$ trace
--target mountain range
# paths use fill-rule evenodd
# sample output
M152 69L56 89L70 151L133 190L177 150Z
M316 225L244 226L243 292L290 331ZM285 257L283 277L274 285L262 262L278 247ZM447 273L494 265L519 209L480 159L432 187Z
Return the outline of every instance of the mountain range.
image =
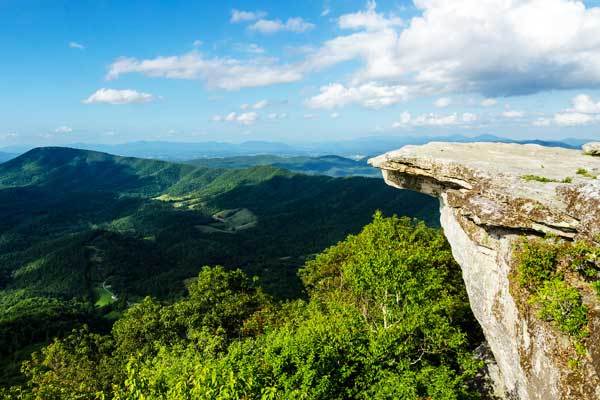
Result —
M361 229L379 208L388 215L396 214L419 218L434 226L438 224L437 201L417 193L390 188L377 179L362 177L337 178L296 173L269 165L238 169L249 161L204 160L193 165L118 156L80 149L52 147L34 149L0 165L0 361L0 385L20 380L19 362L54 336L61 337L84 323L102 331L131 303L150 295L163 300L175 299L185 292L185 283L205 265L222 265L228 268L238 267L260 279L266 291L277 298L302 298L302 286L295 272L308 258ZM322 164L299 157L294 163L318 172ZM325 168L334 163L347 166L350 160L326 157ZM272 158L267 163L281 162L280 158Z
M183 161L206 158L265 155L274 155L286 157L295 156L313 156L335 155L357 159L379 154L410 144L422 144L433 141L466 142L475 142L479 141L492 142L534 143L548 146L555 146L569 148L579 148L583 144L592 140L570 138L557 141L529 140L514 140L492 135L486 135L471 137L460 135L450 136L376 136L344 141L313 143L288 144L284 143L261 141L249 141L241 143L209 142L192 142L142 141L119 144L104 144L74 143L68 147L104 152L124 156L175 161ZM0 149L4 153L20 154L32 149L28 146L11 146Z

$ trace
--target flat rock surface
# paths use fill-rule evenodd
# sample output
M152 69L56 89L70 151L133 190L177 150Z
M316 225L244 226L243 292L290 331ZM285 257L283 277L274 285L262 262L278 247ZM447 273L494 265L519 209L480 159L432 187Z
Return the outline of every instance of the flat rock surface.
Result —
M411 187L409 182L426 181L439 186L445 191L450 190L450 205L461 209L477 223L550 232L571 236L584 231L588 234L595 234L600 231L600 179L600 158L584 154L580 151L529 144L483 143L456 143L432 142L425 145L414 146L410 145L369 160L372 165L382 169L388 181L396 179L395 185L423 191L420 187Z

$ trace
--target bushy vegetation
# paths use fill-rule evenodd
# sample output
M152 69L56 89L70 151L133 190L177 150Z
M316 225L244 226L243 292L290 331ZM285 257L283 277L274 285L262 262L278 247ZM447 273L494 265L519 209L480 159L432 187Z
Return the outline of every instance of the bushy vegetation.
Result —
M301 274L308 293L307 300L278 301L264 293L257 281L239 270L228 270L221 267L203 268L197 278L188 282L186 297L168 304L147 298L130 307L107 334L99 334L85 327L37 352L23 367L28 382L6 390L4 398L19 399L389 399L479 399L483 393L475 386L475 377L482 364L473 357L473 348L482 338L469 308L459 269L441 232L406 218L386 218L377 213L374 221L357 234L328 249L306 264Z
M588 334L588 309L582 300L581 288L589 287L600 295L600 247L589 242L583 241L568 242L554 238L539 239L523 239L518 245L515 253L516 263L516 277L520 287L526 290L526 299L537 308L537 314L539 318L550 322L560 331L572 337L576 347L580 347L581 342Z
M578 168L576 172L577 174L591 179L595 179L596 177L596 176L589 172L587 169L583 168Z
M571 183L572 181L572 177L566 177L561 180L554 179L536 175L528 174L520 177L525 181L530 182L551 183L551 182L566 183Z
M386 187L377 179L355 177L338 179L322 176L306 176L267 166L238 170L203 168L155 161L116 157L105 154L71 149L51 148L34 150L0 166L0 386L22 382L19 366L33 351L86 325L96 334L105 334L131 303L137 303L149 295L157 301L175 301L187 293L185 282L196 276L200 265L222 265L227 269L241 268L247 275L260 277L263 291L277 299L305 298L306 294L297 272L307 258L366 226L376 208L421 218L433 225L438 220L435 199ZM221 215L242 208L256 220L251 228L233 232L209 232L200 228L216 223L213 214ZM109 286L117 299L106 301L105 286Z

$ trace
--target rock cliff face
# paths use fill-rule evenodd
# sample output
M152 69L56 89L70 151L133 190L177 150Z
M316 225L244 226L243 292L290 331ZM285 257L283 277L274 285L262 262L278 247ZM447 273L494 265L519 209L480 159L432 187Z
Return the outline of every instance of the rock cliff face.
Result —
M596 301L584 300L590 311L590 331L584 360L578 367L568 366L569 355L574 351L568 338L562 335L547 322L540 321L528 307L519 306L511 291L512 254L515 242L524 236L543 236L549 233L568 240L583 238L598 240L600 232L600 178L600 158L584 154L579 151L530 145L491 143L431 143L421 146L408 146L372 159L369 163L381 169L386 182L391 186L419 191L440 198L441 222L456 259L461 266L472 310L481 325L501 373L499 377L510 397L524 400L585 399L600 399L600 310Z

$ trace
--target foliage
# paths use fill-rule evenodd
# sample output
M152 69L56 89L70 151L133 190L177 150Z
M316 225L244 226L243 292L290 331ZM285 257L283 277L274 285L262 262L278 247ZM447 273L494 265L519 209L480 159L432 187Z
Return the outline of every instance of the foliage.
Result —
M581 346L580 340L588 336L588 308L583 303L583 299L579 289L572 283L577 282L577 286L584 287L588 281L591 288L600 295L600 247L592 243L582 240L567 242L551 238L547 239L535 239L524 239L519 243L515 252L515 259L517 268L516 275L519 285L527 290L529 302L538 308L538 318L551 322L560 331L574 338L576 347Z
M264 291L280 299L304 297L302 284L297 275L298 268L310 257L366 225L377 207L421 218L434 226L437 222L437 207L434 199L414 193L385 187L378 179L355 177L345 179L297 174L270 166L259 166L242 170L210 168L114 156L108 154L65 148L43 148L33 150L0 166L0 386L23 381L17 365L34 350L86 324L95 332L109 332L112 321L130 305L150 295L161 308L164 301L173 302L186 294L186 282L198 274L201 265L223 265L225 269L241 268L247 274L259 277ZM255 222L250 228L233 232L208 232L202 229L215 223L214 216L240 209L245 209ZM117 301L99 301L107 293L98 289L108 284Z
M531 181L544 183L557 182L555 179L547 178L547 177L529 174L521 176L521 180L522 179L528 182L532 182Z
M555 277L558 273L556 269L560 251L560 247L551 241L536 238L529 240L524 240L520 242L515 252L515 258L518 265L517 277L520 285L531 290L535 290L541 286L544 282Z
M543 285L530 300L539 307L538 317L544 320L551 321L562 332L575 337L584 337L587 333L587 307L582 304L581 296L577 289L570 287L565 281L558 279L545 281Z
M30 382L21 389L27 395L50 399L68 393L64 398L151 399L421 399L476 399L482 396L472 381L482 365L473 357L473 346L483 338L469 309L460 273L441 232L406 218L384 218L379 212L369 226L319 255L303 269L302 277L307 286L309 301L274 302L263 293L257 282L239 270L227 270L221 267L204 267L196 279L187 283L188 295L170 305L148 298L130 307L108 335L97 335L84 330L54 343L35 356L24 368Z
M589 172L587 169L583 168L578 168L576 172L577 174L588 178L595 179L596 177L596 176Z

